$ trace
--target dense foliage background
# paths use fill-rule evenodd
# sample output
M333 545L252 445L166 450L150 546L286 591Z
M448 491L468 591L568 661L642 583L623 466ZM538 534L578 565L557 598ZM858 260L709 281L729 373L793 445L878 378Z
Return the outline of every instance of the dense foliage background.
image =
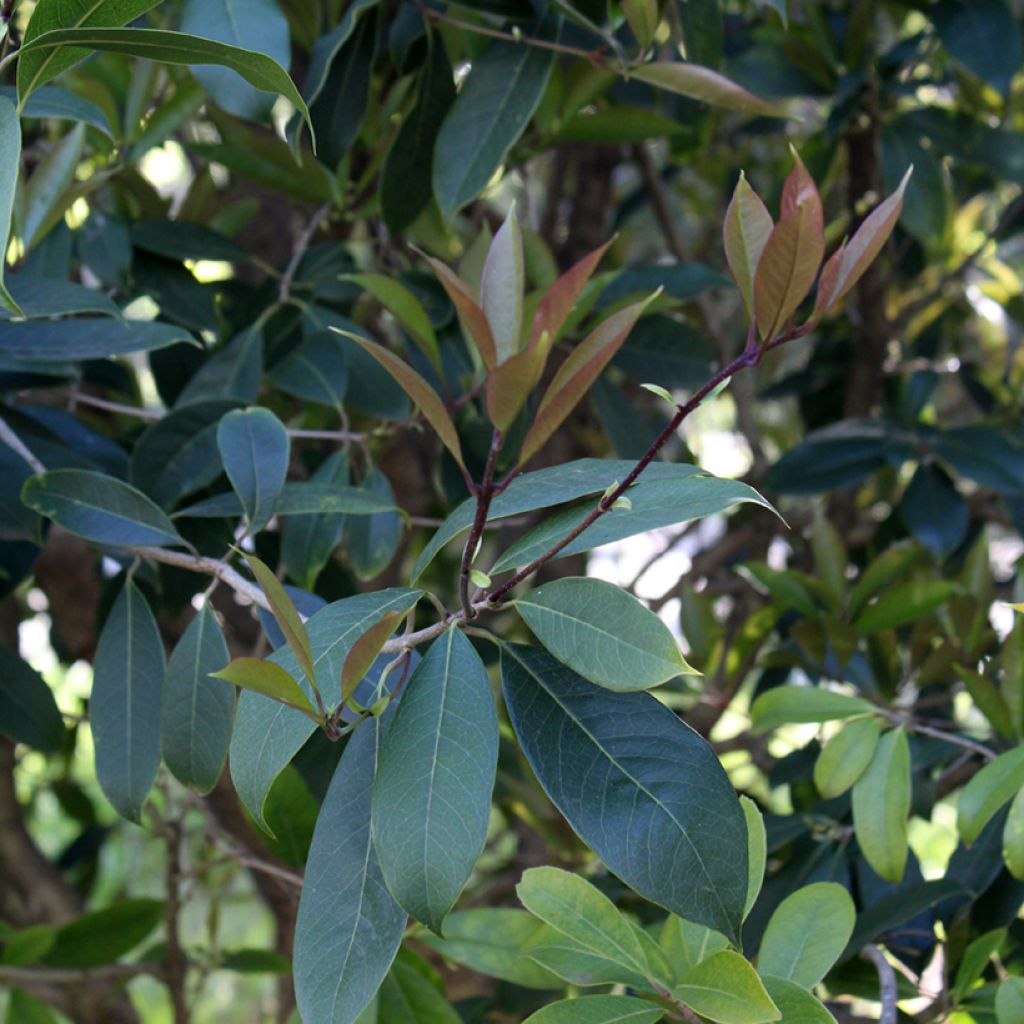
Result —
M1021 323L1024 158L1021 14L1017 0L582 0L35 0L0 2L0 328L0 998L10 1022L295 1021L311 1024L484 1021L577 1021L1024 1021L1024 627L1014 613L1024 522ZM827 255L914 169L892 237L852 291L805 335L765 351L727 267L722 228L740 173L785 221L794 147L821 194ZM602 522L464 630L443 624L500 587L619 485L683 403L738 358L737 375L697 405ZM493 344L508 357L545 293L572 299L538 344L553 346L549 365L498 373L478 342L480 278ZM415 708L429 720L452 814L424 823L422 863L403 845L424 808ZM511 479L525 438L531 457L464 558L468 484ZM696 881L636 809L647 799L667 813L708 873ZM552 379L560 412L542 438L527 433ZM305 630L328 707L325 716L301 670ZM558 277L612 240L578 289ZM555 375L568 353L583 351L574 384ZM590 624L582 644L561 631L563 618ZM453 724L431 700L451 683Z

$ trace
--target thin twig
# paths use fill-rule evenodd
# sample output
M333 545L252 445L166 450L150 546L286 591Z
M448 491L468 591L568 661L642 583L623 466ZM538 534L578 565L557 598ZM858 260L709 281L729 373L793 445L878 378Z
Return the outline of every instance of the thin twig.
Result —
M152 408L129 405L110 401L83 392L71 391L67 397L72 405L85 405L113 413L141 419L154 421L162 419L166 414L163 410Z
M38 459L4 420L0 417L0 440L26 462L37 474L46 472L45 465Z
M164 548L141 546L129 546L122 549L144 558L214 577L220 580L249 601L271 612L272 610L266 596L260 588L246 579L225 561L210 557L169 550Z
M15 986L75 985L126 980L143 975L161 978L163 973L158 964L111 964L88 968L69 969L38 967L0 966L0 984Z
M459 589L461 607L467 620L471 620L475 615L469 592L472 564L487 518L494 492L494 476L497 456L501 446L502 434L496 428L492 434L492 439L481 483L475 490L476 504L474 520L464 548L460 566Z
M170 994L175 1024L189 1024L190 1017L186 996L187 962L180 942L179 919L181 911L181 866L182 832L180 821L168 821L163 824L167 847L165 923L166 958L165 981Z
M912 720L909 724L909 728L916 733L929 736L942 741L968 749L980 755L987 761L995 760L997 756L995 752L980 743L965 737L938 729Z
M279 284L278 301L283 304L288 301L296 273L303 257L306 253L316 232L333 205L329 202L324 204L316 210L297 241L293 253Z
M860 956L875 966L879 978L880 998L882 1009L878 1024L897 1024L897 981L895 971L879 947L872 945L863 947Z

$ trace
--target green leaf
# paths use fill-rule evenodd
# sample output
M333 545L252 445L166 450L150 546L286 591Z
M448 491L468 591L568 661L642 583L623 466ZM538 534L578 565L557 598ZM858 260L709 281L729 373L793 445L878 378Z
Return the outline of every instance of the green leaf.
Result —
M311 104L316 99L324 88L333 63L340 50L353 34L360 18L378 4L380 0L355 0L348 7L342 19L334 30L318 39L313 49L303 93Z
M493 340L498 364L504 363L518 350L523 326L523 295L525 286L522 235L513 205L492 242L482 271L480 289L480 304L485 313Z
M763 817L753 800L745 796L740 796L740 803L746 820L748 857L748 885L744 908L744 918L749 914L761 890L764 881L767 857L767 839Z
M653 687L681 674L695 674L685 661L671 632L661 619L620 587L597 579L571 577L554 581L531 591L516 601L516 610L544 646L559 660L590 681L612 690L638 690Z
M373 832L375 849L390 893L404 909L438 933L473 869L485 842L497 760L498 725L486 670L468 639L454 627L433 643L409 681L380 752L380 762L373 788Z
M61 138L43 157L26 183L24 193L23 213L20 219L20 232L26 248L32 249L63 215L72 198L69 189L75 177L76 169L81 157L85 134L84 124L76 124L73 129Z
M301 748L315 729L315 724L305 716L259 694L245 692L239 700L231 748L231 772L238 794L260 826L266 828L263 812L264 800L275 778ZM334 706L340 698L340 684L342 667L352 645L376 622L391 612L407 612L421 596L421 591L397 588L348 598L333 603L310 617L306 624L313 652L317 684L327 707ZM294 677L301 673L298 664L290 650L281 649L269 658ZM309 699L314 695L304 679L300 684Z
M120 900L112 906L82 915L59 929L55 941L43 961L47 966L64 968L81 969L113 963L144 941L160 923L163 917L164 905L162 901L146 899Z
M524 911L510 908L482 907L452 913L446 918L443 937L427 932L417 935L418 940L449 960L469 968L473 971L533 989L553 989L562 987L562 979L544 969L527 955L529 948L548 927Z
M984 933L972 941L964 952L959 964L951 994L954 1004L960 1003L974 985L982 976L993 956L997 955L1008 933L1004 927Z
M455 308L464 339L472 344L486 367L493 373L498 361L495 342L486 316L467 284L445 265L438 260L425 257ZM501 425L495 420L495 425Z
M224 767L230 741L235 705L235 694L232 687L212 676L230 660L228 649L215 615L205 602L178 642L169 660L163 686L161 718L161 750L164 762L173 775L184 784L204 794L213 789Z
M291 961L275 950L255 948L244 948L225 951L217 962L218 968L237 972L241 974L269 974L286 975L291 972Z
M70 282L49 278L30 277L22 274L8 279L7 285L23 316L28 319L37 319L82 313L96 313L120 319L122 310L101 291ZM0 319L10 319L10 314L0 311Z
M856 917L856 908L845 887L831 882L820 882L803 887L787 896L772 914L762 939L758 961L758 972L792 981L810 990L821 980L842 954L852 934Z
M302 619L292 600L279 580L264 562L252 554L245 554L246 561L268 600L273 616L307 679L315 686L315 677L312 652L308 635Z
M935 611L947 602L956 588L954 583L944 580L929 579L907 581L887 591L875 602L867 606L853 623L859 631L866 634L889 628L898 628L913 623Z
M3 937L3 948L0 954L0 964L7 966L22 966L37 963L54 945L58 928L52 925L32 925L15 930L5 930Z
M617 876L645 897L681 915L737 936L741 920L748 882L746 829L743 814L728 778L710 747L664 706L647 693L611 693L584 680L539 648L504 644L501 661L506 704L519 742L542 786L570 824Z
M14 652L0 645L0 732L16 743L22 743L46 753L55 753L62 747L66 734L62 718L51 690L42 677Z
M322 805L309 853L295 931L294 968L296 1000L303 1019L321 1024L352 1024L376 993L398 951L408 917L386 890L371 840L371 788L377 764L380 738L388 717L369 719L358 727L346 746Z
M680 0L677 5L687 59L697 64L717 68L721 63L724 40L724 29L723 16L719 0Z
M348 368L340 338L327 331L320 331L305 340L270 370L270 377L279 389L290 395L341 410L348 387Z
M238 657L212 675L220 679L224 679L244 689L266 696L300 711L315 722L320 723L320 716L314 709L307 695L292 676L277 663L252 657Z
M881 737L870 765L854 786L852 793L853 821L858 843L867 861L879 876L887 881L898 882L902 879L907 855L907 819L910 808L911 789L909 744L903 729L892 729Z
M349 518L346 525L345 544L348 564L360 579L366 580L373 579L386 569L394 557L403 533L404 521L396 509L394 493L386 476L375 466L363 480L358 492L366 501L376 501L390 506L388 510L380 511L372 515Z
M626 967L606 951L598 951L551 927L546 927L523 952L538 967L562 980L560 987L565 983L578 987L602 985L626 985L636 990L654 991L653 986L646 975Z
M599 995L563 1000L547 1005L526 1019L525 1024L655 1024L664 1017L664 1010L643 1000L623 995Z
M288 22L276 0L186 0L182 14L181 31L196 36L223 42L242 49L262 53L284 68L288 66L291 56ZM194 71L195 76L212 100L225 110L239 117L260 120L267 118L274 99L252 87L240 83L234 73L225 68L201 67Z
M472 69L441 127L436 141L433 172L433 190L446 221L484 189L512 146L521 136L544 94L554 62L553 51L512 42L494 41L473 63ZM553 41L558 37L559 17L549 13L533 26L524 26L524 33L532 38Z
M1004 827L1003 838L1003 855L1007 868L1012 875L1019 880L1024 880L1024 787L1013 798Z
M564 557L647 531L718 513L740 503L751 502L770 509L768 503L750 487L739 482L704 475L698 467L685 464L656 464L648 467L626 495L632 502L632 510L618 509L607 512L560 552L558 557ZM524 566L548 549L569 530L579 524L593 509L593 502L558 511L509 547L490 570L491 575L516 567ZM612 478L605 480L602 491L608 484Z
M279 63L266 55L223 43L183 33L151 29L96 28L59 29L47 32L25 43L19 52L18 83L20 102L24 103L29 94L46 80L27 76L23 82L22 69L26 54L44 56L71 48L82 48L128 55L165 63L191 65L214 65L231 69L257 89L282 95L290 101L310 125L309 111L294 83Z
M203 225L180 220L162 219L149 219L133 224L130 235L133 245L137 248L175 261L196 260L215 260L234 263L246 263L252 258L249 251L221 233Z
M644 979L651 978L652 968L632 927L611 900L581 876L553 867L527 869L515 890L521 903L534 915L596 956L601 957Z
M722 950L712 955L690 970L672 992L672 998L680 1001L703 1016L721 1024L760 1024L781 1019L781 1015L753 968L740 954L727 950Z
M943 45L951 56L979 78L1004 94L1008 92L1013 77L1021 66L1022 52L1020 28L1010 7L1002 0L941 0L928 11Z
M114 546L164 546L184 543L165 513L139 491L116 478L88 470L62 469L52 470L29 479L23 488L22 499L25 504L70 532L94 542Z
M965 843L969 845L975 842L984 827L1001 807L1014 797L1024 784L1024 747L1018 747L1001 755L983 767L964 788L959 797L957 822L958 830Z
M435 368L440 372L441 365L437 339L428 315L421 302L406 288L392 277L375 273L347 275L344 279L353 281L379 301L396 319Z
M785 116L777 106L759 98L721 74L703 66L675 61L656 61L631 67L629 72L630 76L653 86L713 105L744 112L777 117Z
M410 955L404 950L384 980L378 996L378 1020L396 1024L461 1024L462 1019L432 980L418 968L427 966L417 959L410 963L403 960Z
M323 513L314 516L286 517L281 530L281 557L292 579L301 587L310 591L314 588L316 579L340 541L345 522L344 514ZM310 478L311 483L336 489L347 488L349 477L349 465L346 452L340 451L331 454L317 469ZM356 491L362 497L366 497L363 491Z
M285 483L273 507L273 515L285 517L300 516L316 516L342 513L350 516L372 517L382 513L394 513L396 509L393 495L385 495L364 485L358 488L342 485L333 485L320 481ZM175 517L199 517L216 518L241 516L245 509L238 494L229 492L206 499L175 512Z
M877 718L869 717L849 722L829 740L816 759L813 772L815 786L825 799L835 798L850 789L864 773L872 759L881 734L881 724Z
M399 232L410 226L427 207L432 199L432 171L436 139L442 123L456 97L453 73L439 35L431 32L428 36L428 53L417 79L416 105L402 123L385 160L380 186L381 212L390 231Z
M762 253L774 226L771 215L758 195L747 182L742 171L727 211L723 229L725 252L730 269L743 297L748 316L752 316L754 308L753 293L753 279Z
M266 836L263 841L271 852L285 862L301 869L306 863L320 807L318 800L314 798L302 774L294 765L288 765L276 779L268 795L265 807L266 819L273 831L273 836ZM325 776L324 783L330 782Z
M7 1024L60 1024L56 1013L48 1005L21 989L11 987L8 1001L6 1018Z
M689 970L716 952L729 946L729 940L720 932L670 914L664 921L659 937L659 944L665 952L670 963L674 966L677 980Z
M785 979L762 975L763 982L770 997L780 1011L783 1024L836 1024L835 1019L826 1007L812 994L794 982Z
M89 56L89 48L67 46L42 52L25 49L38 37L55 29L122 26L140 17L158 4L159 0L38 0L25 32L17 66L17 92L22 106L26 106L26 97L55 77Z
M997 1024L1015 1024L1024 1018L1024 978L1016 977L1008 977L1000 983L996 993L995 1002L995 1008Z
M374 625L353 644L345 660L342 670L341 699L342 703L347 702L380 654L382 648L404 617L404 613L394 612L386 616Z
M20 315L21 310L5 286L3 279L15 194L20 168L21 144L21 133L18 115L14 106L4 97L0 97L0 306Z
M36 364L43 364L107 358L163 348L182 341L195 345L195 338L180 327L156 321L117 321L105 318L49 320L28 324L0 322L0 360Z
M828 721L849 718L875 712L873 706L861 698L818 687L784 685L775 687L760 695L751 706L752 729L756 733L765 732L787 724Z
M289 460L289 439L284 427L271 411L259 407L229 412L221 419L217 432L217 441L226 473L243 505L248 522L248 533L254 534L263 529L274 514L275 505L283 487Z
M121 816L139 824L143 805L155 780L160 758L161 691L165 672L163 642L149 605L130 578L125 583L107 618L100 636L93 664L94 676L89 710L95 750L96 775L104 794Z

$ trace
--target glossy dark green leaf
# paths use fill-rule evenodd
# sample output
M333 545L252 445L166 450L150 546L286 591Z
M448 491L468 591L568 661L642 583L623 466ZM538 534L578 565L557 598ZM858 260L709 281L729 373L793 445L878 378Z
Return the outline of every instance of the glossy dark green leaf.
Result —
M693 670L687 665L671 632L661 619L620 587L601 580L579 577L570 577L557 580L530 591L516 601L515 609L550 653L588 680L612 690L639 690L651 688L681 674L693 674Z
M35 6L23 39L26 46L42 34L58 29L122 26L136 19L158 4L158 0L64 0L41 0ZM89 55L89 49L69 45L51 50L22 52L19 56L17 72L17 90L20 101L24 105L26 96Z
M433 190L445 218L449 219L485 187L511 147L523 133L545 90L554 63L552 51L503 41L494 41L474 63L470 73L441 127L435 148L433 172ZM536 25L523 30L533 38L553 40L558 36L559 18L549 13Z
M317 726L307 717L259 694L246 692L240 696L231 747L231 773L239 795L257 821L264 828L263 804L273 780L301 748ZM312 646L318 686L327 705L333 707L340 697L341 673L345 658L355 641L384 616L395 611L408 611L421 596L418 590L396 588L344 599L327 606L309 618L306 623ZM312 698L312 693L293 655L285 647L269 657L296 678L308 697Z
M754 503L770 509L770 505L752 488L740 482L706 475L696 466L685 464L656 464L649 467L626 494L632 507L615 508L605 514L560 552L558 557L564 557L647 531L722 512L740 503ZM555 513L508 548L490 570L496 573L523 566L549 549L553 543L577 525L593 510L594 503L588 502Z
M313 49L304 89L304 94L310 104L316 100L324 88L333 63L339 52L353 34L361 18L378 4L381 0L355 0L348 7L343 17L334 30L318 39Z
M377 17L374 11L358 20L351 36L334 57L323 88L310 108L311 121L318 141L318 157L329 167L336 167L345 156L358 134L366 113L377 35Z
M248 522L248 532L256 533L263 529L274 513L275 505L283 487L289 459L289 439L284 427L273 413L266 409L257 407L229 412L221 419L217 432L217 441L226 473L243 505Z
M122 900L112 906L82 915L59 929L54 943L44 959L46 966L81 969L115 962L146 939L161 922L163 914L163 903L157 900L143 899Z
M1007 93L1012 78L1021 65L1022 48L1020 27L1010 7L1002 0L942 0L928 11L946 51L975 75L1001 92Z
M21 69L26 55L59 53L69 48L85 48L134 56L165 63L192 65L215 65L235 72L258 90L284 95L308 121L309 113L300 93L282 66L270 57L235 46L182 33L153 29L97 28L60 29L48 32L25 43L21 49L19 63L19 95L22 102L41 80L26 80L23 88Z
M524 1024L652 1024L664 1018L664 1011L646 1001L625 995L597 995L558 1001L546 1006L529 1017Z
M1024 487L1024 443L1008 431L986 426L977 426L938 431L928 437L935 451L959 473L981 485L1002 493L1019 493Z
M281 556L290 577L301 587L312 591L317 577L340 542L345 522L344 513L322 513L314 516L290 516L285 518L281 530ZM338 451L327 457L310 478L310 482L335 489L348 486L349 477L349 462L345 451Z
M279 388L286 393L305 400L340 409L345 399L348 383L348 370L341 339L331 332L319 332L304 341L270 371L270 377Z
M653 314L641 318L612 360L613 366L619 367L639 383L653 382L670 389L698 387L712 375L714 356L711 348L700 332L690 325L665 315Z
M716 69L721 63L724 40L724 26L720 0L678 0L677 7L679 14L687 60Z
M0 257L0 306L16 313L21 313L18 306L3 283L3 271L6 264L6 254L16 189L20 168L21 144L21 129L15 106L4 97L0 97Z
M21 494L24 503L69 531L91 541L114 546L158 546L182 544L182 539L164 512L142 493L119 479L91 471L74 469L57 469L29 478Z
M194 260L211 260L238 263L247 261L250 254L245 248L219 232L204 225L180 220L162 219L148 219L132 225L130 236L134 246L147 252L175 261Z
M397 953L408 916L391 897L384 883L371 840L371 791L385 719L372 718L358 727L345 749L323 803L310 850L295 932L294 969L296 999L303 1018L321 1024L353 1024L377 991Z
M211 675L228 664L230 656L218 622L208 605L204 604L176 645L168 663L163 687L161 721L161 749L164 762L178 780L202 793L207 793L213 788L224 766L230 741L235 703L234 688L228 683Z
M345 546L349 564L360 578L371 579L383 571L390 563L394 556L403 531L402 519L397 511L382 511L375 514L348 519L345 528ZM358 490L372 501L378 501L393 508L397 508L395 496L388 480L380 470L375 467Z
M180 28L183 32L229 44L250 51L263 53L285 69L289 66L291 55L288 22L276 0L185 0ZM260 120L268 116L274 98L253 87L239 82L235 74L226 68L214 67L200 67L194 71L195 76L213 101L223 109L240 117Z
M436 140L441 125L455 98L453 73L439 35L431 34L427 58L418 76L416 105L403 122L385 161L380 187L382 213L390 230L397 233L409 226L429 204L432 197L432 171Z
M444 996L439 988L423 970L427 965L417 958L411 962L403 962L406 957L413 958L404 950L384 980L379 993L377 1006L378 1020L396 1024L461 1024L462 1019Z
M129 481L164 507L172 507L183 497L212 483L224 470L216 438L218 423L223 416L237 407L237 403L226 399L196 403L174 410L147 428L132 449Z
M287 517L342 513L358 517L387 513L399 520L393 495L372 492L369 488L329 484L312 481L285 483L273 509L274 514ZM229 492L204 499L177 512L174 516L209 518L241 516L245 508L237 494Z
M648 295L660 288L666 296L682 301L715 287L730 287L731 283L727 278L707 265L699 263L685 263L662 265L629 267L617 273L601 292L599 308L619 303L626 298Z
M517 737L539 781L570 824L620 878L645 897L684 917L737 936L742 917L748 881L746 827L742 810L725 773L709 745L653 697L644 693L615 694L587 682L540 649L513 644L502 647L502 671L506 701Z
M113 806L123 816L139 824L143 805L155 779L160 759L161 697L165 672L163 643L148 603L134 583L129 579L124 585L108 616L99 639L93 666L94 678L89 710L95 750L96 775L101 787Z
M461 892L485 843L497 759L498 725L486 670L471 644L459 629L450 629L433 644L412 675L381 748L378 771L373 790L373 831L375 848L388 889L404 909L440 934L444 919Z
M196 341L189 332L171 324L152 321L119 321L106 318L87 318L83 319L49 320L32 323L0 323L0 359L30 363L45 363L106 358L162 348L183 341L191 343Z
M967 502L959 493L947 473L936 465L921 463L904 493L900 505L900 515L907 527L920 542L937 556L942 557L956 549L966 536L969 518Z
M87 313L97 313L120 319L122 310L101 291L67 281L18 274L7 279L7 286L25 318L32 319ZM10 319L10 314L0 309L0 320Z
M0 733L17 743L22 743L47 753L59 751L65 737L64 723L52 692L42 677L14 652L0 645Z
M24 118L33 118L63 120L81 122L98 130L113 141L114 135L106 115L98 105L70 90L53 86L46 86L34 92L25 105L21 115ZM15 87L0 87L0 97L10 100L14 105L17 101L17 92Z

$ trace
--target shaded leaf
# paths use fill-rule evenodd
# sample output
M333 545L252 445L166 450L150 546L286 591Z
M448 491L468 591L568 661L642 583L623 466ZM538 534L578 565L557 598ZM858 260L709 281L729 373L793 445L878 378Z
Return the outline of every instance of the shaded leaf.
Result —
M15 106L4 97L0 97L0 306L18 314L22 312L4 284L3 277L16 188L20 169L21 145L21 130Z
M530 1016L523 1024L653 1024L663 1018L664 1011L648 1002L626 995L597 995L559 1001L548 1005Z
M243 505L248 522L248 533L256 533L265 527L274 513L275 505L283 487L289 459L289 439L284 427L273 413L263 407L231 411L221 419L217 432L217 441L226 473Z
M195 340L188 331L167 323L152 321L119 321L106 318L47 320L28 324L0 322L0 359L28 363L61 363L70 361L107 358L162 348L183 341L195 344Z
M64 925L58 930L55 941L44 959L46 966L81 969L113 963L144 941L161 922L164 908L162 901L146 899L123 900L112 906L85 914Z
M780 117L784 116L777 106L759 98L726 77L707 67L675 61L657 61L630 68L630 76L662 89L713 105L755 114Z
M858 615L853 623L860 632L869 634L882 629L892 629L911 624L935 611L947 602L956 588L953 582L935 579L911 580L890 589Z
M1022 52L1020 28L1009 6L1002 0L941 0L928 11L942 42L948 53L975 75L1004 94L1008 92L1012 78L1021 66Z
M42 677L14 652L0 645L0 732L16 743L22 743L46 753L54 753L61 748L66 734L62 718L51 690Z
M406 288L395 279L384 274L364 273L351 275L347 277L376 298L399 322L434 367L440 371L440 355L436 336L428 315L421 302Z
M284 520L281 532L281 557L292 579L304 589L312 590L317 577L330 558L331 554L340 542L345 522L344 514L329 512L311 516L288 516ZM343 488L348 491L349 471L348 457L343 450L329 455L310 478L311 483L328 486L333 491ZM362 498L369 498L363 491L355 491Z

